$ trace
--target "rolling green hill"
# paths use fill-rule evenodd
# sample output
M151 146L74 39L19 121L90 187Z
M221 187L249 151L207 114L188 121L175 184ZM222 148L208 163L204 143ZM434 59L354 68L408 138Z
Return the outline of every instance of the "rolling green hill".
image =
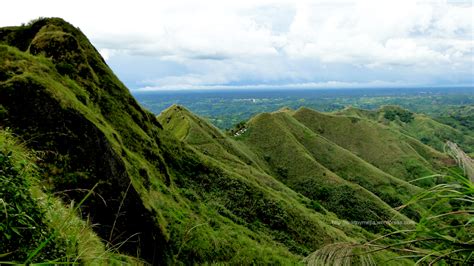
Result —
M474 151L474 137L472 133L472 127L473 115L473 108L468 106L458 109L449 115L438 118L439 121L426 115L420 114L416 114L397 106L384 106L376 110L371 111L354 108L348 108L336 113L344 115L355 116L372 120L395 128L407 135L411 136L443 153L446 140L458 143L466 152L471 153Z
M363 243L393 229L383 221L392 220L407 223L403 228L411 228L419 213L426 210L425 206L417 204L401 213L393 209L425 189L406 182L438 170L448 160L446 156L404 133L407 129L383 124L365 117L325 114L306 109L259 114L229 135L219 130L206 121L177 105L172 106L157 117L140 106L80 30L59 18L37 19L24 26L0 28L0 199L5 211L0 213L0 250L1 260L9 263L52 262L77 262L87 264L202 264L209 263L298 265L306 255L326 245L336 243ZM376 263L411 264L409 260L386 261L399 255L387 250L373 255ZM377 224L355 224L346 221L369 221Z
M349 116L325 114L306 108L301 108L295 112L294 117L303 124L315 132L330 140L387 173L407 181L413 180L421 177L433 174L445 161L449 161L448 157L430 147L403 133L397 129L371 120L354 116ZM431 183L427 183L419 185L431 186Z
M291 138L298 142L300 146L304 147L305 153L311 157L317 162L333 173L350 182L357 184L381 198L386 203L394 207L399 206L410 197L416 193L421 192L419 188L386 173L375 167L352 153L309 129L294 118L290 112L277 112L272 115L280 125L283 125L289 133ZM263 143L263 139L275 140L277 138L271 134L281 134L272 130L261 130L258 132L263 133L260 137L254 129L260 127L260 124L252 120L249 124L249 137L245 140L251 142L253 147L259 147L260 143ZM306 164L299 165L304 160L290 160L290 163L280 165L292 165L300 169L305 169ZM265 149L263 153L272 153L271 149ZM363 198L370 198L368 195ZM322 179L328 179L327 177Z
M395 207L399 206L421 189L386 174L339 147L310 132L285 112L280 112L273 114L263 114L254 118L247 126L248 131L235 140L221 133L206 121L197 117L181 106L173 106L160 114L159 119L165 128L179 136L184 132L188 132L183 139L204 154L210 154L213 158L251 178L256 175L260 181L265 180L268 185L272 179L267 176L273 176L289 187L311 199L316 210L330 210L342 218L349 220L356 220L362 217L369 220L389 220L394 217L409 220L399 215L385 202L371 192L378 193ZM336 171L343 174L345 180L318 162L320 158L327 166L336 165ZM380 229L373 226L367 226L372 230ZM323 153L319 153L320 149L324 149Z

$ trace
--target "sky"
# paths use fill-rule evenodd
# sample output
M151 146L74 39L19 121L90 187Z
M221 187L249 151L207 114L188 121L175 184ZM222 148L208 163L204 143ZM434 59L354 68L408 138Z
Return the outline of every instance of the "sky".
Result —
M72 1L56 0L17 0L3 2L0 14L0 26L20 25L38 17L61 17L81 29L89 38L121 80L133 91L171 90L180 89L201 89L298 88L398 87L442 86L474 86L474 10L472 0L356 0L352 1L326 0L305 1L293 0L241 0L237 1L191 0L154 1L148 0L93 0Z

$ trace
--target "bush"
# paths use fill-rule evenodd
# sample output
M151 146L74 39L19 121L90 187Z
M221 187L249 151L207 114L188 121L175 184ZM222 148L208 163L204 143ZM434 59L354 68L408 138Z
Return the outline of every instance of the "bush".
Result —
M384 116L385 119L392 121L396 120L398 116L398 118L399 120L405 123L409 123L409 122L413 121L414 117L413 118L413 113L406 110L400 109L396 108L398 109L390 109L385 111Z

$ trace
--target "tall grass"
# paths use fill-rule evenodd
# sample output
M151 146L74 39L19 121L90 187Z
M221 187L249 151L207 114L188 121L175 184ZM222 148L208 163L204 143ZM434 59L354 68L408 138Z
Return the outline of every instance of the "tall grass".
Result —
M342 243L330 245L316 251L309 255L304 261L309 265L350 265L356 257L361 265L372 265L373 260L367 258L375 256L378 252L390 250L400 255L389 260L408 258L421 265L447 264L466 265L474 265L474 183L472 182L474 165L473 160L468 156L452 142L447 142L445 151L452 156L457 162L462 171L460 172L449 170L449 174L428 176L424 178L442 177L445 182L437 185L418 194L397 209L400 210L414 204L426 201L431 205L430 209L422 215L414 228L402 229L394 227L394 231L365 243Z
M35 153L28 149L24 142L20 141L7 129L0 129L0 264L16 264L20 262L27 264L40 262L46 264L125 264L144 264L138 259L119 254L117 246L106 247L100 238L93 232L91 223L80 218L80 208L92 194L96 195L95 191L96 185L91 189L84 189L85 195L80 202L71 202L68 206L53 194L44 192L40 180L39 170L35 163Z
M473 181L474 183L474 163L473 159L468 156L463 150L458 147L458 145L452 142L448 141L445 147L445 151L449 154L455 159L457 163L464 171L464 175L468 177L472 183Z
M372 255L370 252L370 247L366 245L355 244L351 243L337 243L333 244L327 245L320 249L312 253L303 260L303 262L309 265L332 265L336 266L349 265L376 265L376 264Z

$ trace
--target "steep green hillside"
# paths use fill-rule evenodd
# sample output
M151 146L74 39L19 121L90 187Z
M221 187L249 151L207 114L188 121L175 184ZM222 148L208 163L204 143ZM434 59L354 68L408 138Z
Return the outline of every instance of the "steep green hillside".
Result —
M342 218L350 220L358 220L362 218L369 220L389 220L397 217L408 222L406 218L399 216L387 203L393 207L397 207L422 190L387 174L333 143L319 136L302 125L291 116L291 109L271 114L262 114L251 120L243 129L244 133L234 139L223 134L206 121L192 114L184 108L179 106L172 106L159 115L159 119L165 128L183 139L204 154L210 154L212 158L220 161L227 167L251 178L257 176L259 180L272 185L272 179L268 175L274 176L289 187L311 199L313 207L317 210L330 210ZM380 230L383 226L364 226L371 230ZM410 216L415 217L418 215L412 210L407 210Z
M358 184L379 197L385 202L393 207L397 207L417 193L421 192L421 189L384 172L358 157L349 151L341 147L307 128L293 117L287 112L278 112L273 114L278 120L280 124L284 125L290 131L292 135L306 150L312 157L322 165L334 173L350 182ZM258 140L266 137L269 139L274 139L268 133L273 131L268 131L267 136L256 136ZM257 125L251 124L250 128Z
M293 117L310 129L331 141L346 149L385 172L394 176L408 181L432 174L445 161L449 161L446 155L440 153L409 136L402 133L396 129L365 118L353 116L348 116L325 114L306 108L301 108L295 112ZM426 183L423 185L429 185L432 183Z
M0 215L2 223L0 227L0 248L2 255L2 261L6 258L11 261L40 261L45 262L52 260L73 262L80 261L89 264L96 264L141 263L135 259L112 252L113 248L107 248L98 236L93 232L92 225L82 220L77 214L76 210L80 207L81 203L77 203L66 206L53 194L45 193L40 181L41 173L36 163L36 154L30 151L7 131L0 129L0 197L3 209ZM95 192L91 189L85 199ZM34 248L41 248L36 254Z
M218 129L208 122L186 110L184 107L173 105L159 115L158 119L163 126L176 137L198 149L204 154L220 160L225 164L232 165L236 167L251 166L259 168L258 158L254 155L245 147L234 141Z
M85 200L77 211L93 225L93 230L102 241L102 247L141 258L146 262L167 264L184 262L188 263L219 262L295 264L312 251L326 244L340 241L361 242L372 235L359 227L344 223L334 215L314 206L312 201L288 188L260 169L263 164L239 143L218 140L224 135L211 127L204 127L202 132L194 125L200 121L173 122L179 134L170 134L152 114L142 109L124 86L114 75L94 48L80 31L62 20L55 18L38 20L25 26L0 29L0 126L4 129L9 128L38 158L38 179L45 193L59 195L66 204ZM1 249L0 254L7 254L1 259L20 262L27 260L28 253ZM61 259L62 250L33 258L37 262L46 259ZM24 243L23 250L35 250L38 243ZM187 132L196 132L197 138L182 140ZM217 139L213 145L206 145L209 137ZM45 224L53 233L59 230ZM84 258L78 257L81 262L87 262ZM88 193L94 187L94 193Z
M387 220L396 215L389 206L374 195L359 185L355 182L348 182L327 168L319 162L319 157L312 154L311 150L322 148L305 142L299 137L314 140L315 136L308 131L304 132L296 132L298 126L291 120L290 116L284 113L262 114L252 119L248 124L247 132L241 137L242 141L264 160L266 161L273 174L290 187L312 199L319 202L326 208L334 212L340 217L350 220L358 220L362 218L369 220ZM335 145L329 145L329 149L336 149ZM331 162L337 164L339 159ZM324 158L330 160L332 158Z
M155 143L148 134L157 134L152 123L153 117L143 111L111 72L84 36L75 28L59 19L39 20L30 26L5 29L0 34L7 44L23 43L23 41L30 41L29 45L15 47L4 45L0 46L1 72L5 73L1 78L0 101L3 110L2 125L9 127L41 155L40 167L43 171L43 179L53 191L71 190L67 197L79 201L85 194L81 189L89 189L98 184L96 197L91 197L83 210L90 215L93 222L104 225L96 229L100 237L109 240L112 245L123 242L135 234L147 229L147 234L139 234L142 243L149 243L155 240L166 242L165 232L155 226L155 218L149 210L151 206L145 206L140 198L140 187L128 189L130 182L140 180L139 170L146 171L148 161L136 159L135 152L144 152L138 143L150 143L146 148ZM139 250L147 259L157 254L164 256L164 249L142 244ZM129 242L123 245L122 249L130 253L137 252L136 245ZM127 212L127 220L114 218L118 212ZM155 177L164 179L163 174L159 171L155 171ZM61 66L68 66L67 74ZM23 52L17 48L28 50ZM161 157L157 155L155 160Z

